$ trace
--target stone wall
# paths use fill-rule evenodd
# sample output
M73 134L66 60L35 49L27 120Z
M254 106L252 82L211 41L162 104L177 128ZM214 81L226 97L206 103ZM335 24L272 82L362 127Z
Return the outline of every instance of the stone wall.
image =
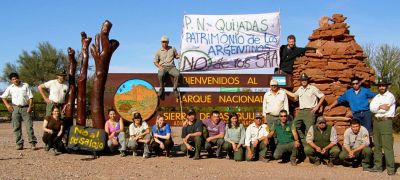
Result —
M300 82L299 78L301 73L306 73L310 78L310 82L320 89L325 94L326 98L325 106L331 104L351 86L351 78L355 76L362 79L363 86L369 87L371 82L375 81L374 69L368 67L364 62L364 57L362 48L356 42L354 36L350 34L349 27L345 22L346 18L341 14L335 14L330 18L325 16L320 19L320 27L315 30L309 38L310 41L307 46L317 48L322 52L323 56L319 57L314 51L307 51L304 56L297 58L294 65L293 80L294 87L300 87ZM353 116L348 106L340 105L328 112L324 109L321 109L323 116L327 118L329 124L335 125L338 131L340 141L342 142L344 130L349 126L349 117Z

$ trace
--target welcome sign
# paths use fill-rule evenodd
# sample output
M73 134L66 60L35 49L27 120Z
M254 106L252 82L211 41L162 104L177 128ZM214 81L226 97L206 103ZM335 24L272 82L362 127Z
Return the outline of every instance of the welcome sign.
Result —
M273 68L279 66L279 52L280 30L279 12L274 13L235 15L185 15L183 22L183 30L181 46L181 56L180 71L201 71L224 70L252 69L259 68Z

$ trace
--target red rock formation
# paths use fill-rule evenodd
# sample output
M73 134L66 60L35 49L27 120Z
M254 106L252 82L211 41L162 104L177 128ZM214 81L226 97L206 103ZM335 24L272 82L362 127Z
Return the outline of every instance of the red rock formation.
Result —
M313 31L313 34L309 38L310 41L307 46L318 48L322 51L323 57L319 57L313 52L306 52L304 57L297 58L294 65L293 80L294 87L300 86L300 82L299 78L301 73L305 72L311 79L311 83L314 83L326 96L326 103L331 104L351 86L351 82L350 79L355 76L362 78L363 86L369 86L371 82L375 81L374 71L364 63L364 57L362 47L355 42L354 35L350 35L349 26L344 21L347 19L341 14L334 14L331 19L326 17L322 18L320 23L321 27ZM331 111L322 113L326 117L337 117L335 118L328 118L329 123L335 125L338 131L339 137L343 140L343 134L346 127L349 126L349 120L345 120L340 118L352 116L350 109L347 107L342 105L334 108ZM327 20L333 21L330 24Z

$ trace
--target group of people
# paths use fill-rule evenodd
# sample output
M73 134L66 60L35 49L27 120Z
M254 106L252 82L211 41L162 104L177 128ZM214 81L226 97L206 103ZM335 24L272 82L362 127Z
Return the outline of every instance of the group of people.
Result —
M66 71L62 70L56 73L57 78L44 83L38 86L39 91L46 103L46 115L43 122L43 129L44 133L42 138L45 145L45 150L50 152L55 155L59 155L63 148L62 139L65 130L63 121L62 120L62 115L65 110L66 104L65 102L68 91L68 86L65 81ZM36 143L37 145L37 139L34 132L32 119L30 114L33 109L33 95L30 87L27 83L21 82L17 73L12 73L8 76L11 83L6 89L2 95L0 96L8 111L12 113L12 122L15 139L16 147L17 150L24 150L24 140L22 137L22 121L25 121L29 141L32 150L37 150ZM11 97L11 104L6 100ZM47 95L46 90L50 93Z
M219 111L213 111L208 119L198 121L195 111L191 109L187 113L187 119L183 124L181 150L194 159L200 159L200 152L203 147L207 151L209 157L223 158L223 149L230 158L239 161L245 160L250 161L257 159L266 162L272 159L281 159L290 161L291 165L296 165L299 158L303 155L309 156L311 162L318 166L326 158L328 166L333 166L335 160L339 159L345 164L354 165L355 159L362 161L363 171L381 172L383 168L382 159L384 154L387 172L390 176L395 174L393 143L393 134L392 122L395 115L395 96L387 90L389 83L382 79L377 82L379 94L375 94L367 88L361 87L361 79L355 78L351 79L352 87L331 104L324 109L329 111L339 104L348 103L352 112L353 116L350 120L351 127L344 132L344 142L340 151L338 144L338 139L335 127L328 124L324 117L315 117L318 113L324 110L323 104L326 96L315 86L309 84L309 77L304 72L300 77L301 85L294 93L278 87L278 82L274 79L270 81L270 91L266 92L263 99L262 112L255 112L254 122L246 128L240 122L240 117L234 113L230 114L227 123L220 119ZM118 148L122 156L126 156L126 149L132 149L134 157L138 154L138 150L142 149L144 158L149 158L152 151L157 155L162 155L165 149L165 156L170 157L173 144L170 125L164 121L165 117L158 115L155 124L150 128L139 113L134 113L132 122L129 126L129 134L125 135L123 119L117 117L115 110L110 110L108 114L109 118L105 125L105 130L108 135L108 146L112 152ZM51 80L38 86L39 91L46 103L46 116L43 123L45 150L56 155L60 153L62 146L62 136L66 128L61 119L66 106L66 96L68 92L68 86L65 80L66 72L57 73L57 79ZM13 131L16 138L16 150L22 150L24 142L21 129L22 119L26 122L29 141L32 149L36 150L37 137L35 137L30 113L33 107L33 96L28 84L20 81L18 73L11 73L9 77L11 84L1 96L2 100L6 107L12 114ZM154 59L154 63L159 69L158 76L160 84L159 96L163 96L165 83L164 78L167 73L174 76L173 91L179 96L178 83L179 73L174 64L174 59L180 58L175 48L168 46L169 39L165 35L161 39L162 48L158 50ZM293 63L296 57L303 54L307 50L315 50L317 55L321 55L320 50L313 48L299 48L295 46L295 37L291 35L288 39L288 45L281 46L281 64L277 72L291 74ZM288 100L299 101L299 110L294 119L290 114ZM6 100L11 97L11 104ZM45 89L49 91L48 96Z

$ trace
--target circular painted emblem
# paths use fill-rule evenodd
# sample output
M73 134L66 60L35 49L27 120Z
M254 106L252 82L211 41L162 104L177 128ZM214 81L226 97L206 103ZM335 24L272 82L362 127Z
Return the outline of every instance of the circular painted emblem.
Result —
M117 112L121 115L124 120L132 121L133 113L135 112L139 112L144 120L149 119L155 111L158 105L158 97L156 92L153 86L148 82L141 79L132 79L126 81L119 86L115 95L114 96L114 104Z

